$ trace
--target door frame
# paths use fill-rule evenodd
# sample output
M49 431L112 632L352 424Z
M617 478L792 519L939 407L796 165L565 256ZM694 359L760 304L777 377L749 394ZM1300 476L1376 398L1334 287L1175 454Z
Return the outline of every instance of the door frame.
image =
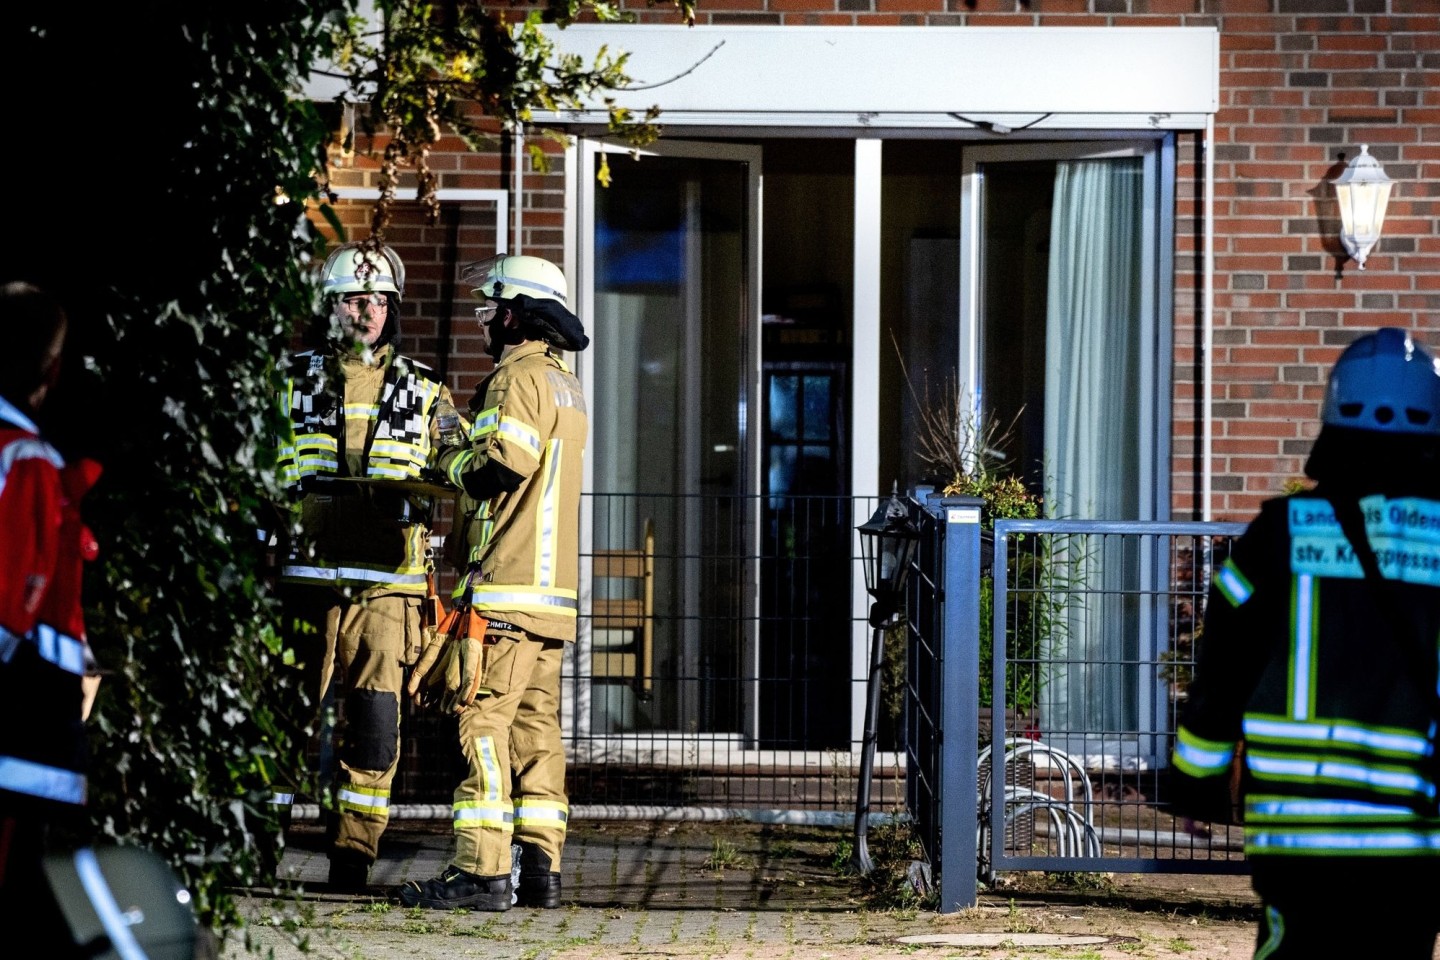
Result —
M594 208L597 191L604 189L590 174L598 155L671 157L739 162L747 165L746 213L749 232L744 270L748 285L744 293L748 353L744 362L742 391L745 440L742 483L747 500L747 530L752 544L758 544L761 531L761 483L760 440L763 427L761 385L762 148L758 145L675 140L663 140L641 150L584 136L572 139L566 151L566 164L576 192L573 202L566 205L565 249L575 255L567 258L567 277L572 293L572 309L584 319L594 316L595 294ZM593 516L581 512L581 613L589 611L591 575L583 558L594 552ZM748 741L759 735L759 708L757 683L742 684L741 733ZM749 616L741 659L752 677L759 677L759 616ZM575 356L575 373L581 383L588 409L595 411L595 384L586 352ZM741 586L744 610L757 611L759 599L759 563L751 565ZM694 610L698 602L699 577L693 570L680 570L682 611ZM583 667L590 640L589 620L582 615L577 636L577 665ZM590 719L587 703L565 724L588 736ZM685 383L698 383L699 356L689 349ZM691 423L699 414L697 397L687 394L684 422ZM593 454L584 461L583 489L594 489ZM684 675L698 675L698 660L681 664ZM694 657L698 644L684 640L681 647ZM645 176L643 168L637 167L619 175ZM691 556L683 561L694 568L700 558ZM562 702L562 712L571 706Z
M1168 133L1157 137L1098 141L1065 141L967 146L962 155L959 376L965 388L965 402L974 417L981 414L975 386L983 368L981 256L980 244L984 165L1011 161L1093 159L1139 157L1143 160L1141 263L1140 373L1136 389L1139 400L1139 444L1136 484L1139 516L1087 518L1101 520L1170 520L1174 365L1174 212L1175 180L1174 135ZM1138 562L1142 602L1138 623L1139 662L1156 661L1168 626L1165 610L1155 603L1169 574L1164 551L1148 539L1143 542ZM1130 749L1152 765L1163 766L1169 725L1168 705L1162 683L1137 677L1135 691L1141 736Z
M1139 491L1140 517L1102 519L1168 519L1171 508L1171 411L1168 395L1160 396L1160 385L1173 383L1173 326L1174 256L1164 240L1173 237L1173 135L1163 137L1097 141L1059 141L994 145L965 145L962 154L959 337L958 376L967 410L978 419L982 414L975 388L983 368L980 238L984 164L1010 161L1099 159L1137 156L1143 158L1143 200L1145 207L1140 248L1145 252L1140 281L1143 296L1141 326L1142 362L1137 392L1143 403L1139 412L1140 455L1136 484Z

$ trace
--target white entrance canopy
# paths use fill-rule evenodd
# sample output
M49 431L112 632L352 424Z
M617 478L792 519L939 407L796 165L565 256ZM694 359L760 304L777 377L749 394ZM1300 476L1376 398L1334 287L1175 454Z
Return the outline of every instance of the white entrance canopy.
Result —
M632 86L605 94L637 114L658 105L664 127L838 127L868 129L908 129L995 134L1036 131L1202 129L1219 106L1219 33L1212 27L695 26L636 24L548 27L558 52L578 55L588 64L604 46L610 55L628 54L625 69ZM598 96L584 109L535 114L538 124L604 124L608 118L603 102Z

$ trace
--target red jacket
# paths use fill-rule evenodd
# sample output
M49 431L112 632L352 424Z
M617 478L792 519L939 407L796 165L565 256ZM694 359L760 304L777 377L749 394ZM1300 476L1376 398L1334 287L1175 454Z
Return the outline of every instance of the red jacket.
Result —
M81 601L83 564L97 555L96 541L80 519L79 502L101 473L98 464L87 460L68 466L22 411L0 397L0 524L5 546L0 551L0 808L22 808L37 803L83 804L85 797L86 750L81 718L81 678L95 666L86 638Z

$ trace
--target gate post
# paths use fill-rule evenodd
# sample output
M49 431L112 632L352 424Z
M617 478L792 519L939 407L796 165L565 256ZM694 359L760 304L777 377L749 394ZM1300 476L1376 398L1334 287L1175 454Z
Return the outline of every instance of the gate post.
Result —
M981 572L981 512L984 500L974 497L944 497L931 495L926 506L945 523L942 591L942 694L940 762L940 913L949 913L975 905L977 899L978 843L979 632L980 626L979 596Z

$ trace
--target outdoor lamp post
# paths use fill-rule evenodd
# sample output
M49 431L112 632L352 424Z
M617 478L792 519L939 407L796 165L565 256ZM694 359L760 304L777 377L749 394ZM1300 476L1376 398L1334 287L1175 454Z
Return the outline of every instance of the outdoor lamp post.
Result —
M872 636L864 729L855 814L854 864L861 875L868 875L875 867L869 856L866 839L870 801L870 792L877 733L885 628L898 621L905 585L919 538L919 531L905 502L892 492L890 498L881 504L869 520L856 528L860 536L867 591L872 598L869 620Z
M1344 172L1332 182L1334 187L1342 221L1341 242L1348 254L1357 261L1358 268L1364 270L1366 257L1379 239L1393 182L1369 153L1367 144L1361 144L1359 153L1347 166Z

